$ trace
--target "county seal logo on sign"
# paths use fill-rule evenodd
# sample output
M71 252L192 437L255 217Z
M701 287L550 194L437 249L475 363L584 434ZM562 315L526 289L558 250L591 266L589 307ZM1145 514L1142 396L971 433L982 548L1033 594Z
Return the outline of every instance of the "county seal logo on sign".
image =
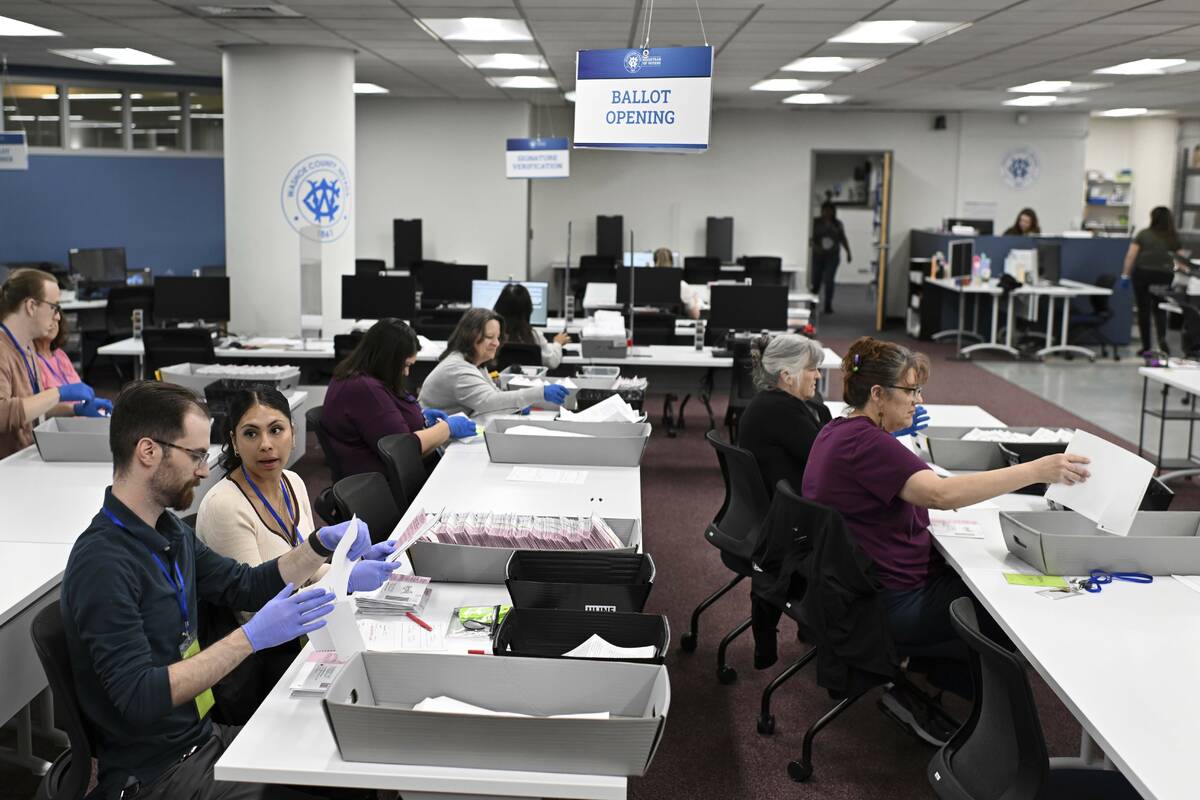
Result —
M1040 164L1036 152L1030 148L1016 148L1006 153L1001 162L1001 173L1006 183L1013 188L1022 189L1029 187L1037 181L1040 173Z
M343 160L331 154L314 154L298 161L288 172L281 187L281 206L285 218L296 232L321 242L334 242L345 232L350 218L352 197L349 172Z

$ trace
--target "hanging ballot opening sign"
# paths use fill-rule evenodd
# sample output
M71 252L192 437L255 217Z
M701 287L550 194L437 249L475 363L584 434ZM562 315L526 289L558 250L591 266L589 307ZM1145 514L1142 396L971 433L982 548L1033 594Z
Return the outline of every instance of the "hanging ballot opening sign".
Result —
M506 142L506 178L565 178L569 176L569 141L565 138L509 138Z
M578 51L575 111L575 148L655 150L701 152L707 149L710 128L713 51L709 46L671 48L592 50Z
M0 170L28 170L28 151L25 131L17 132L0 132Z

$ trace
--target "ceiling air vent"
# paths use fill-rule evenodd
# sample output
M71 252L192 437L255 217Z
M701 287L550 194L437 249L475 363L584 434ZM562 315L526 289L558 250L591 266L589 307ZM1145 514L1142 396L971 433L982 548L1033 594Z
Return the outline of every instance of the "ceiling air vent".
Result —
M201 5L196 8L196 14L203 17L227 19L262 19L303 18L302 14L282 4L249 4L245 5Z

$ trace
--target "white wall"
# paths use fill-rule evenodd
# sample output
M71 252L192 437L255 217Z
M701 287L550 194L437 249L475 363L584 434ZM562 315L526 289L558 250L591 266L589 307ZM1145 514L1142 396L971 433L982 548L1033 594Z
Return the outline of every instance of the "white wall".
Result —
M1147 226L1151 209L1161 204L1173 208L1176 202L1174 190L1178 153L1179 122L1173 117L1151 117L1138 119L1093 118L1090 124L1085 160L1086 169L1112 173L1127 168L1133 170L1133 199L1130 221L1138 229Z
M423 101L360 97L357 104L357 170L357 258L381 258L392 264L392 219L421 217L423 224L423 254L426 259L489 265L490 277L524 276L526 261L525 235L527 214L525 181L505 179L505 138L528 136L528 112L525 103Z

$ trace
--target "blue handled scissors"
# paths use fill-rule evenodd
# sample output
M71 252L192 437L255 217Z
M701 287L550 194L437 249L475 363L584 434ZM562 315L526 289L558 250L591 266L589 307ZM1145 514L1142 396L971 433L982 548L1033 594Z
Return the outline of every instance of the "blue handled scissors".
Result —
M1088 578L1080 578L1075 582L1078 587L1089 593L1099 593L1104 584L1109 584L1116 580L1142 584L1149 584L1153 582L1153 576L1139 572L1114 572L1110 573L1103 570L1092 570Z

